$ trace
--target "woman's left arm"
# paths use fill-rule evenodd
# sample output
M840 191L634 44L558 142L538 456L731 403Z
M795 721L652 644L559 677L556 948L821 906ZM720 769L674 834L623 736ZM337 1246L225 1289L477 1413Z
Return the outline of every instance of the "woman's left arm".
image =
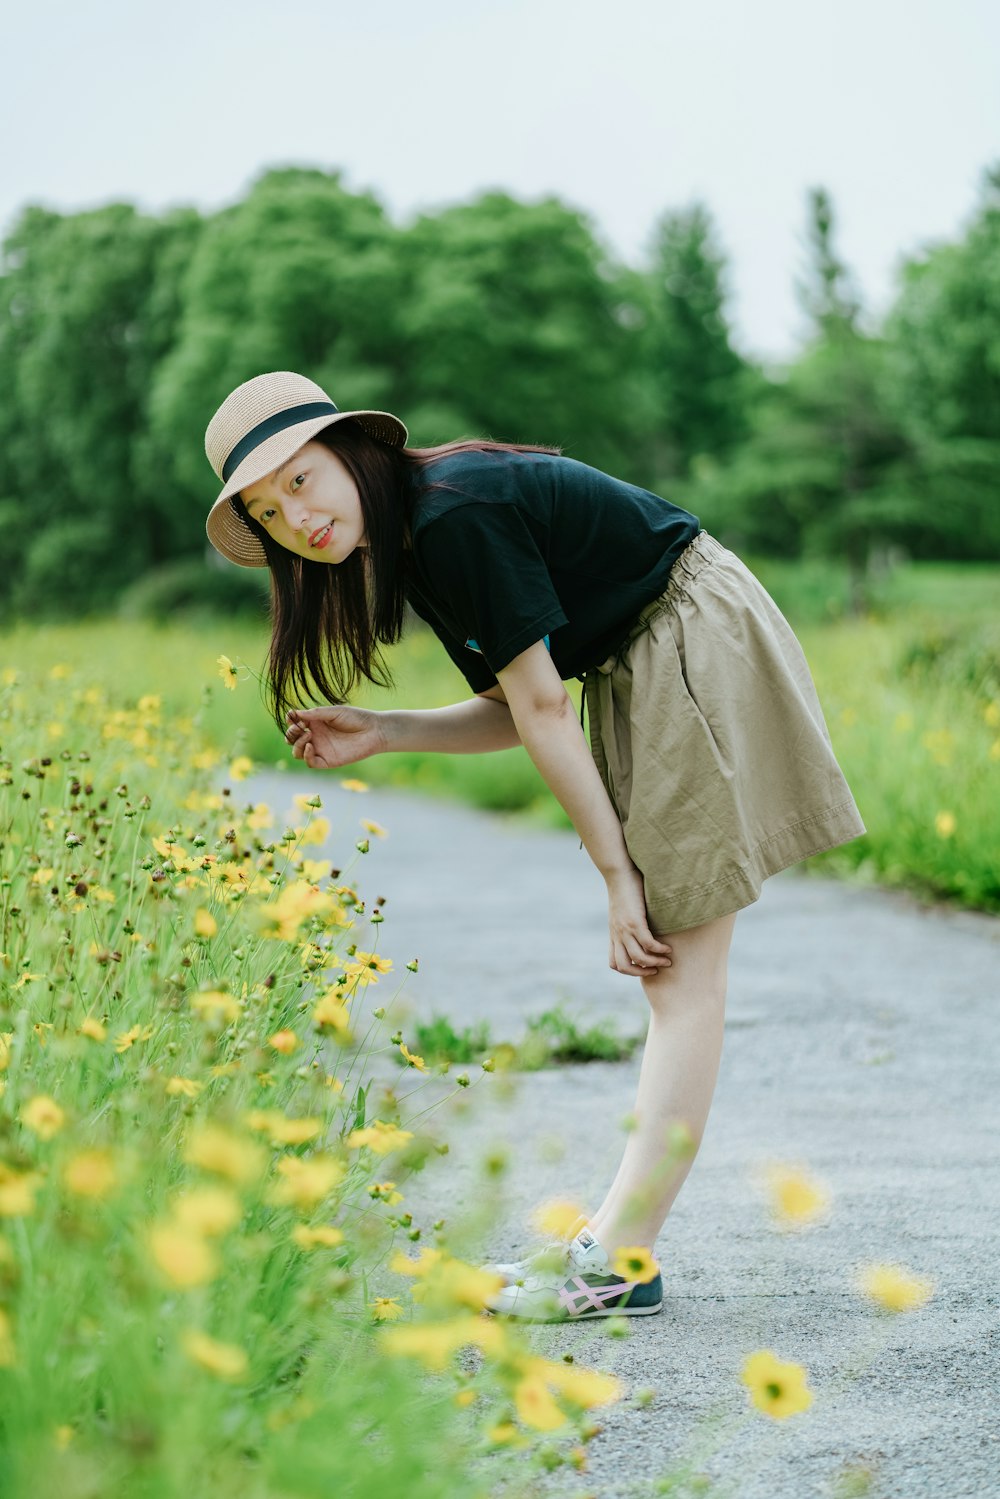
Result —
M610 967L633 974L643 966L662 966L670 949L650 932L645 907L642 876L630 858L619 818L609 797L579 723L570 698L543 642L537 641L497 674L521 741L542 776L566 812L608 886L611 923Z

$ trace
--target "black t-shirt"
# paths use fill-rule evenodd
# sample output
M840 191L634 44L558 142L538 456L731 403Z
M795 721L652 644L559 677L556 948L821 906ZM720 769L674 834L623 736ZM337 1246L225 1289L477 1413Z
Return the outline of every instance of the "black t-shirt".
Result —
M656 495L575 460L557 455L466 451L447 455L413 472L409 510L413 551L406 553L406 593L413 610L430 625L475 693L497 684L497 673L535 642L544 639L562 679L579 676L618 649L640 609L665 590L673 562L700 530L696 516ZM430 484L448 484L448 489L428 489Z

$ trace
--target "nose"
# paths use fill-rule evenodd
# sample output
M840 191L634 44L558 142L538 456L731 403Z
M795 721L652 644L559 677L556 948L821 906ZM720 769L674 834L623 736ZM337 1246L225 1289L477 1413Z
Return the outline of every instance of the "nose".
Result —
M310 516L307 506L290 498L285 500L285 517L290 528L295 531L303 531L305 535L309 535L310 525Z

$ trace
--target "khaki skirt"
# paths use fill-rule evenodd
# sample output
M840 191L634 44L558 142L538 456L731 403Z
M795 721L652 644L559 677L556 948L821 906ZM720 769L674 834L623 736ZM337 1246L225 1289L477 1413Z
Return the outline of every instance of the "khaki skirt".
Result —
M702 530L674 563L665 592L643 609L618 653L586 673L584 693L593 756L619 817L631 859L643 875L648 919L654 935L667 936L741 909L758 899L764 879L797 862L867 832L837 760L807 662L793 631L766 590L734 553Z

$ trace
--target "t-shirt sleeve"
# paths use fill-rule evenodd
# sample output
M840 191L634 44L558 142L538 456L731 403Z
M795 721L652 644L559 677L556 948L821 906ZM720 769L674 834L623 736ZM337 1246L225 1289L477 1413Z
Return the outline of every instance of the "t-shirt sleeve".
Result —
M427 624L438 639L455 665L465 678L473 692L478 693L498 684L498 679L482 655L463 646L461 642L436 619L419 607L411 597L410 608Z
M478 651L494 674L505 668L517 655L568 621L539 547L519 509L513 504L472 502L447 511L424 528L420 562L432 593L443 602L465 636L459 647L468 655Z

